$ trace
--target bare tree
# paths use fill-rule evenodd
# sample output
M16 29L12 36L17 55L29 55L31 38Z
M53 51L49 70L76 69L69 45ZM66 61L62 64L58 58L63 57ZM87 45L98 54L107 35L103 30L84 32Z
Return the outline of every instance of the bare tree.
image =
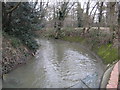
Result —
M92 16L92 21L91 25L93 25L95 20L96 13L98 9L96 7L98 6L99 2L96 2L95 6L93 7L90 13L90 16ZM93 11L95 9L94 13ZM93 16L92 13L92 11L93 12Z
M99 15L98 16L98 23L99 21L98 30L99 32L101 24L102 18L103 13L102 15L103 9L103 4L105 3L101 2L98 4Z
M120 27L120 4L118 4L118 26ZM120 29L120 28L119 28L119 29Z
M82 24L83 20L82 22L83 14L83 10L81 8L81 3L79 2L77 2L77 19L78 27L82 27L83 22Z
M37 10L38 16L37 18L36 16L37 20L39 20L40 29L41 28L45 27L45 17L46 15L49 2L44 2L41 0L38 4L38 9L37 7L38 12ZM36 6L36 3L35 4Z
M88 28L89 22L88 24L89 20L89 12L90 4L90 0L87 2L86 14L85 19L86 17L85 22L85 24Z
M118 49L118 57L119 55L118 59L119 61L120 57L120 3L119 1L118 8L118 44L119 42Z
M65 2L59 2L59 5L57 2L58 6L56 8L55 12L53 12L57 14L53 14L57 16L55 16L56 18L56 20L55 25L56 23L55 28L55 38L58 39L60 37L61 29L63 26L64 21L66 17L68 14L68 13L74 4L74 2L71 6L70 3L69 1ZM55 8L54 7L54 9L55 9Z
M114 24L115 26L115 8L116 2L108 2L107 5L107 18L108 22L107 22L110 27L111 32L113 29ZM113 18L114 18L114 19L113 20Z
M86 10L84 16L84 26L83 30L83 34L84 36L85 32L88 32L89 28L88 29L85 27L89 27L89 12L90 4L90 0L88 0L86 7Z
M120 4L118 4L118 40L120 44ZM120 50L120 45L119 48Z

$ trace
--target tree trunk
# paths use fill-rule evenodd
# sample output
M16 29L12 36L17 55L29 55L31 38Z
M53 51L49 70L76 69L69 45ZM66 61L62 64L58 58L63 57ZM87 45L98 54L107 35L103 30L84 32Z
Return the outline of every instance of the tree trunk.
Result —
M64 21L65 20L59 20L56 27L55 38L56 39L60 38L61 29L63 25Z
M82 24L83 12L81 8L81 5L78 1L77 4L77 21L78 25L76 26L81 27L82 27Z
M120 4L118 4L118 44L119 42L118 47L118 60L120 60Z
M65 2L60 5L60 8L57 9L56 14L57 14L56 19L56 26L55 31L56 29L55 34L55 39L56 39L60 38L61 30L61 29L63 26L64 21L68 13L74 4L74 2L69 9L68 5L69 3L70 2Z
M85 15L84 20L84 25L83 30L82 34L83 32L83 37L85 37L86 30L87 28L85 27L89 27L89 10L90 4L90 0L87 2Z
M98 32L100 29L102 18L103 6L103 1L102 3L101 1L100 6L97 7L100 8L99 11L99 18L98 16L99 22L98 20L99 23L98 28Z

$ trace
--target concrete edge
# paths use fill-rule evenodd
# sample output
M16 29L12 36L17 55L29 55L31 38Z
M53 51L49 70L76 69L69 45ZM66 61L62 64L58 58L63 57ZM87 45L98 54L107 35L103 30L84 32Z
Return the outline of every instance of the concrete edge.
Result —
M115 65L110 75L110 78L106 87L107 89L112 88L116 88L116 90L117 90L118 86L119 79L120 71L120 59Z

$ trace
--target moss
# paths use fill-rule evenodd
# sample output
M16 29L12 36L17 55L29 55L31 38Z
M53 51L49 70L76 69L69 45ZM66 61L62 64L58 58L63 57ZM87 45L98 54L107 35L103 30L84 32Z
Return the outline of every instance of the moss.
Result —
M63 40L71 42L84 42L86 40L84 38L76 36L71 36L73 37L67 36L65 36L61 39Z
M101 45L99 48L97 44L96 44L92 47L92 51L96 52L99 57L101 57L101 58L105 64L112 63L116 60L118 60L118 49L113 47L112 44ZM86 44L89 43L85 41L88 41L84 38L76 36L71 36L73 37L67 36L65 36L61 39L63 40L71 42L76 42L84 44L84 43Z
M108 44L106 45L102 45L98 48L97 49L97 53L103 60L105 64L111 63L118 59L118 50L117 49L112 47L112 44Z

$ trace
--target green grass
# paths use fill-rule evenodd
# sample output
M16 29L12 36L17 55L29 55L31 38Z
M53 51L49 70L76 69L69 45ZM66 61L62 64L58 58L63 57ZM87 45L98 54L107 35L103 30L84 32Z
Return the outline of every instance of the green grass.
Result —
M97 50L97 53L103 60L105 64L111 63L115 61L116 60L118 60L118 50L117 49L112 47L112 44L106 44L108 45L104 45L100 46Z
M112 48L112 44L108 44L106 45L102 45L98 48L95 44L92 50L96 52L99 57L101 57L101 58L105 64L112 63L117 60L118 60L118 49L113 47ZM65 36L61 39L63 40L71 42L75 42L82 43L86 42L86 40L84 38L76 36L72 37L68 36Z
M71 37L69 36L65 36L61 39L63 40L71 42L81 42L85 41L85 39L81 37L76 36L72 37L74 36Z

